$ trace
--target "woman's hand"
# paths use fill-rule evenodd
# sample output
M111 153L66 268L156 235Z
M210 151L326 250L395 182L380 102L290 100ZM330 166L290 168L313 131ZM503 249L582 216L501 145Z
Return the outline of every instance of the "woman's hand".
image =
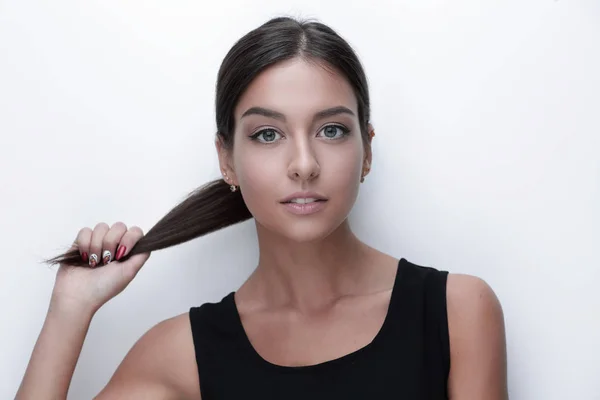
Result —
M73 245L80 253L84 261L88 262L89 267L80 267L61 264L58 270L52 296L51 307L74 309L94 314L103 305L122 291L133 279L149 257L150 253L137 254L131 257L127 261L119 262L143 236L142 230L137 227L128 228L123 222L117 222L110 227L105 223L99 223L94 229L84 228L80 230Z

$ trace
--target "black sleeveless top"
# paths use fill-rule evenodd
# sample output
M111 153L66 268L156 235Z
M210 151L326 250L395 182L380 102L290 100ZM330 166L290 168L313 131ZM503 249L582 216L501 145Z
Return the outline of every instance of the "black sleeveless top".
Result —
M416 265L402 258L399 263L390 303L384 323L373 341L358 350L335 359L309 366L281 366L268 362L256 352L247 337L234 301L234 291L217 303L205 303L198 307L192 307L189 313L199 375L202 400L262 399L310 400L327 399L393 399L398 400L447 399L447 382L450 365L449 338L446 305L446 288L447 272Z

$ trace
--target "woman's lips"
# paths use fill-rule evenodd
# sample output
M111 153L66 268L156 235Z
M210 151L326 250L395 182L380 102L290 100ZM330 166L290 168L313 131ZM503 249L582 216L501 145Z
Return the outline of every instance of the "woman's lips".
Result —
M313 214L322 210L327 202L326 200L319 200L321 201L316 201L309 203L302 204L298 203L287 202L285 203L281 203L286 209L288 211L294 214L299 215L308 215Z

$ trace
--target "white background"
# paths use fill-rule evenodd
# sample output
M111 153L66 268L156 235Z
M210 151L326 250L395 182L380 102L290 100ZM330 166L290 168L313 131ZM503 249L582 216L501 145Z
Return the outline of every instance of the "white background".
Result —
M375 137L373 169L362 188L350 221L359 236L377 248L419 264L483 277L494 289L502 302L506 319L511 399L574 400L600 399L600 260L600 3L596 1L316 1L116 1L0 1L0 264L0 399L13 398L44 319L55 273L38 262L65 249L81 227L120 220L148 229L193 188L220 176L214 147L214 87L219 63L237 38L274 16L284 14L317 18L333 27L354 46L364 63L370 82ZM89 399L100 390L133 343L155 323L237 289L254 267L257 255L253 221L156 253L128 289L100 310L93 322L71 386L70 399Z

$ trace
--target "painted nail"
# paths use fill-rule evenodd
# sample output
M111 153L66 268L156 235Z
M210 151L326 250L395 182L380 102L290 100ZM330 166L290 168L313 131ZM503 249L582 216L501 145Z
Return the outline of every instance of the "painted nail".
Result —
M115 258L117 261L120 260L123 256L126 250L126 247L122 245L118 248L116 255L116 258Z
M82 255L82 259L84 262L88 262L88 254L87 252L83 252Z
M112 255L110 251L109 250L105 250L103 253L102 257L103 261L103 264L106 265L110 263L112 259Z
M98 261L98 257L96 254L92 253L89 257L89 265L91 268L95 268L97 265Z

